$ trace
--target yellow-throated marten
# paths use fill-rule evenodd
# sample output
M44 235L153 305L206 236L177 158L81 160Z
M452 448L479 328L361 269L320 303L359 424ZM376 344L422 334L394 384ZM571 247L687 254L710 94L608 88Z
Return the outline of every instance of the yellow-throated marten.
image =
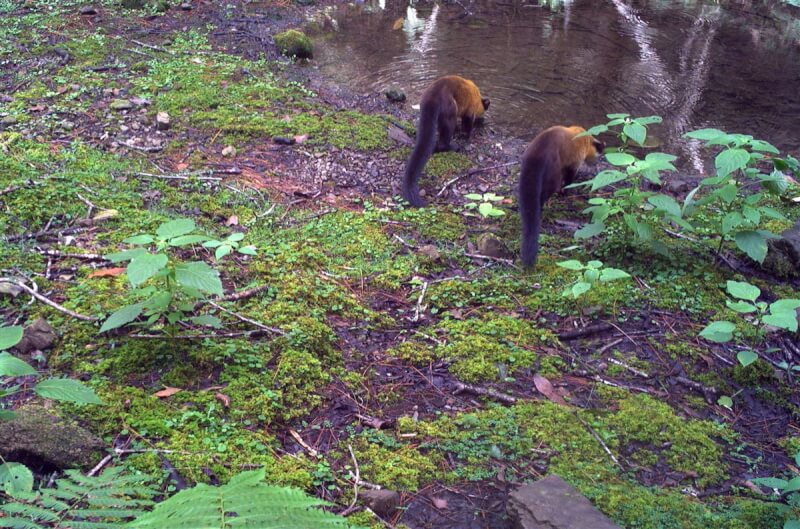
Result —
M598 155L604 148L604 144L588 135L575 138L578 134L585 132L584 128L577 126L555 126L545 130L536 136L522 155L519 185L519 210L522 222L522 237L521 256L523 264L528 268L536 263L538 252L538 242L541 224L542 208L549 197L574 181L579 168L584 161L594 162Z
M482 98L478 88L472 81L458 76L446 76L435 81L422 95L420 106L420 117L415 146L407 163L402 183L402 195L413 207L421 207L426 204L419 194L418 180L424 166L434 152L451 150L451 141L457 125L457 118L461 118L463 132L470 138L475 120L482 117L485 110L489 108L490 100ZM435 139L438 128L438 141Z

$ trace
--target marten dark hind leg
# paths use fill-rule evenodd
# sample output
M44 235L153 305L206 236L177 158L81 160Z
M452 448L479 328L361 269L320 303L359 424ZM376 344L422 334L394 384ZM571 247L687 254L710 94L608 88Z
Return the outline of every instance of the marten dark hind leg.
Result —
M565 167L562 171L562 180L561 189L555 190L560 192L565 195L569 195L577 193L576 188L564 189L568 186L575 182L577 177L578 167Z

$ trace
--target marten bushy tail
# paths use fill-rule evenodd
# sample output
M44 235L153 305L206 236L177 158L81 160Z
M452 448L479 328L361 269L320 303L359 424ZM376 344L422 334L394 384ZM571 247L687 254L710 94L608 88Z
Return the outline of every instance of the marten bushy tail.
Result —
M521 259L526 268L535 265L538 256L542 211L542 197L544 181L549 171L547 164L538 160L531 163L525 163L521 169L519 192L519 209L522 225Z
M432 155L436 146L436 140L437 124L439 119L440 105L433 101L422 103L421 111L415 146L406 166L404 177L402 183L402 197L415 207L423 207L427 204L420 195L418 182L422 171L428 160Z

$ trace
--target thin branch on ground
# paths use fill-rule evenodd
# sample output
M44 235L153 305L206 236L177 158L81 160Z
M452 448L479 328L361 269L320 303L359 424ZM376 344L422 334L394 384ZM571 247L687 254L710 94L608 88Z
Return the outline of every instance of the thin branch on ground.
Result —
M288 432L312 457L318 457L319 453L318 451L305 442L298 432L291 428L289 428Z
M250 324L261 329L281 336L285 336L286 332L277 328L268 326L255 320L224 308L213 301L209 300L206 302L221 311L226 313L242 321Z
M581 423L590 433L601 446L613 462L615 464L624 472L626 470L602 439L592 427L581 417L577 411L575 411L574 414Z
M347 508L339 514L342 516L346 516L353 512L356 508L356 505L358 498L360 475L360 470L357 459L355 455L351 445L349 443L347 447L354 465L355 473L355 479L353 480L354 492L354 496L352 501L348 508Z
M505 167L513 165L519 164L519 161L513 161L480 168L474 168L446 182L437 194L437 197L441 196L451 185L464 178L472 176L476 174L494 169Z
M154 178L172 180L190 180L211 181L218 182L223 180L223 178L210 176L206 176L212 174L212 171L202 171L204 172L193 174L195 173L185 174L167 174L161 175L150 173L141 172L133 173L137 176L141 176L147 178Z
M471 393L476 395L485 396L509 404L515 404L518 400L517 398L500 392L490 388L485 388L457 381L456 382L456 388L454 392L456 394L463 392Z
M465 256L473 258L495 261L516 269L521 271L521 268L516 265L512 259L496 257L480 254L466 253L465 251Z
M38 288L35 289L28 286L23 282L12 278L0 278L0 283L7 283L15 285L21 288L30 295L38 300L59 311L77 319L85 321L99 321L99 318L83 315L69 309L51 300L38 292ZM35 285L35 281L31 280L30 281Z
M611 363L619 366L641 377L645 378L649 378L649 374L645 372L635 368L619 360L609 357L608 356L607 361ZM619 343L623 341L623 339L618 339L615 343Z
M89 253L85 254L60 252L56 250L37 248L36 247L36 251L41 254L46 256L67 258L71 258L88 260L105 261L109 261L109 259L101 255Z
M421 291L416 304L414 315L411 320L413 322L417 322L420 318L420 314L422 311L422 303L428 288L429 283L426 280L423 284Z
M252 297L256 295L269 289L271 285L261 285L259 286L229 294L218 299L221 301L229 302L238 301Z
M620 338L615 340L614 340L606 344L595 353L599 356L603 354L608 350L624 341L624 339Z
M605 332L612 330L612 326L606 323L602 323L600 324L592 325L578 329L562 332L558 334L558 340L567 341Z

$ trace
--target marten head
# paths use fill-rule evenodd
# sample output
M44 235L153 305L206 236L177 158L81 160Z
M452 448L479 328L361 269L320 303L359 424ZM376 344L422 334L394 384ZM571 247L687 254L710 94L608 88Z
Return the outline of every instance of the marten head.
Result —
M488 109L490 105L490 100L487 98L482 98L482 103L484 111L488 110Z
M602 154L605 148L605 144L601 141L595 138L590 136L591 144L590 142L591 147L587 153L586 160L590 162L594 162L598 156Z

